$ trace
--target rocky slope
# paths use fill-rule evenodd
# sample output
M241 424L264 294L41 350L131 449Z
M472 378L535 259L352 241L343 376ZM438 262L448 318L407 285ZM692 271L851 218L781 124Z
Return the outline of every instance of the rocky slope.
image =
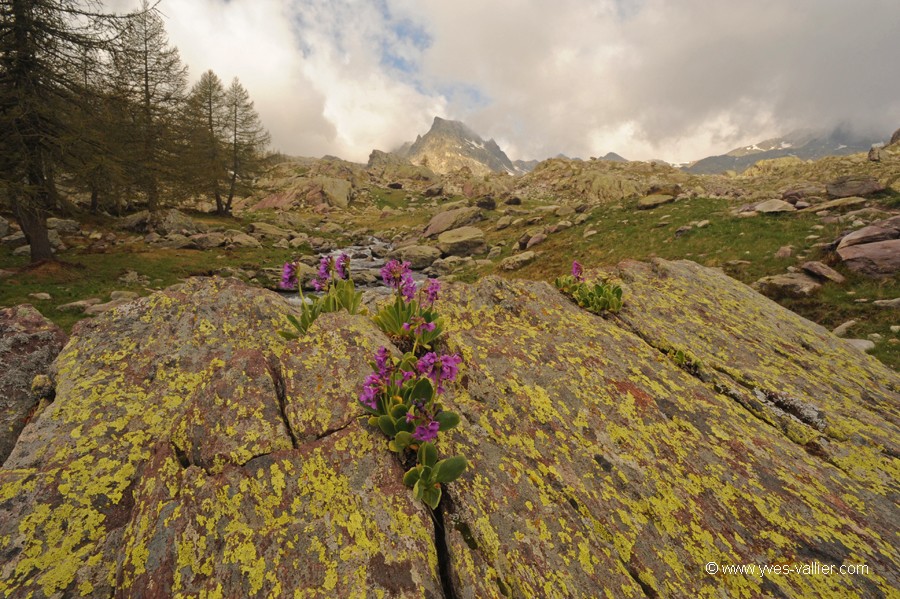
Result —
M437 305L448 321L447 349L464 355L464 374L447 401L463 418L462 426L446 436L444 453L465 452L472 467L448 488L435 520L400 482L403 469L386 448L385 439L359 420L354 402L374 349L389 342L366 316L323 315L301 341L288 344L276 335L291 308L278 296L226 279L198 279L119 307L78 326L54 365L56 400L29 422L0 473L0 592L7 597L96 596L136 597L377 596L406 597L609 596L887 596L900 585L897 533L899 377L877 361L720 273L688 262L622 263L617 273L625 288L626 305L618 317L602 318L583 311L547 284L486 278L474 286L455 284ZM802 564L812 562L868 565L868 573L852 576L706 574L706 562ZM671 348L688 350L704 364L699 373L683 371L664 353Z

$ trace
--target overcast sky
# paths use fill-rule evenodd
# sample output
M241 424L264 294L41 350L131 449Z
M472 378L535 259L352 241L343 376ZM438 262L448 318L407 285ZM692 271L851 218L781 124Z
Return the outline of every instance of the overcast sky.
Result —
M329 154L364 163L373 148L389 150L428 131L434 115L463 121L485 138L493 137L512 159L541 159L561 153L586 158L614 151L630 159L661 159L682 163L800 128L845 126L886 138L900 126L900 0L162 0L159 7L165 18L170 39L190 68L192 82L211 67L226 83L236 75L246 87L272 137L273 147L292 155L317 156ZM134 0L107 0L108 7L136 6Z

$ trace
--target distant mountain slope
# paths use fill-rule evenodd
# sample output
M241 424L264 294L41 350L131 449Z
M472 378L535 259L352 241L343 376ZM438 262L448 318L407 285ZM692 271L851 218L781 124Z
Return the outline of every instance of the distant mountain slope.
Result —
M418 136L415 142L410 145L405 144L393 153L408 159L413 164L425 166L438 174L445 174L467 166L475 174L485 174L503 172L518 174L527 172L527 163L522 163L520 167L513 163L493 139L486 141L463 123L435 117L431 129L423 136Z
M883 140L860 137L841 129L837 129L829 132L818 132L806 130L792 132L786 136L762 141L755 144L734 149L726 154L704 158L684 168L685 171L696 174L715 174L731 170L741 172L761 160L790 156L795 156L805 160L822 158L829 156L844 155L867 151L873 144Z

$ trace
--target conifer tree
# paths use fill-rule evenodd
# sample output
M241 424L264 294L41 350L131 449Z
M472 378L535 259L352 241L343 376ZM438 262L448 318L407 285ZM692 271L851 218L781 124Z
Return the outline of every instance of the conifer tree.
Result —
M170 190L178 183L181 159L179 142L178 121L183 105L187 83L187 67L182 64L177 48L170 46L163 21L158 12L144 0L141 9L131 17L122 31L113 57L115 96L123 101L129 113L128 129L131 142L127 154L127 162L131 176L145 194L148 208L152 211L159 210L163 185Z
M254 108L254 103L250 100L249 94L235 77L226 93L226 103L228 112L229 158L230 179L227 199L225 203L225 212L230 214L235 193L242 188L247 189L262 167L264 158L263 153L270 141L270 136L263 126Z
M73 140L80 139L79 124L70 117L74 107L82 106L90 93L83 84L83 71L93 67L86 61L92 50L106 47L111 37L112 17L98 12L98 3L76 0L4 0L0 5L0 132L0 184L10 201L31 249L31 262L53 259L46 223L47 216L57 205L55 174Z

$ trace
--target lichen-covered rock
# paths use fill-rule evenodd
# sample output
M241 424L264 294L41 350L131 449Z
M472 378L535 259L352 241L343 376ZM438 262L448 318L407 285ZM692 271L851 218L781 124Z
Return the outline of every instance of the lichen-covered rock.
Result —
M465 453L472 467L447 487L434 521L400 481L402 470L381 435L359 420L354 401L375 348L389 342L365 316L323 315L300 342L286 343L275 335L290 308L276 295L222 280L197 280L131 303L78 327L57 362L57 401L26 428L0 477L0 590L6 597L89 596L416 596L499 597L888 596L900 583L900 562L896 550L899 376L834 336L710 268L662 261L624 264L617 273L625 288L625 307L609 319L586 312L547 284L489 278L473 286L451 285L437 305L448 326L443 349L461 353L466 366L444 402L463 417L461 426L440 438L442 454ZM811 563L868 565L867 574L836 576L707 574L704 565ZM675 348L689 351L703 366L689 373L665 354Z
M0 309L0 465L6 460L23 428L38 407L40 398L30 391L34 377L47 371L68 338L60 328L45 318L32 306L26 305Z
M401 597L441 596L431 518L401 484L403 469L383 447L382 436L358 423L352 400L365 377L366 359L386 340L364 316L322 316L301 343L285 343L275 333L290 326L284 316L291 308L279 297L229 280L195 280L118 308L76 327L72 341L56 360L57 398L22 434L0 477L0 595L8 597L93 596L142 597L193 596L243 597L292 595L297 589L309 596L350 596L365 589Z

